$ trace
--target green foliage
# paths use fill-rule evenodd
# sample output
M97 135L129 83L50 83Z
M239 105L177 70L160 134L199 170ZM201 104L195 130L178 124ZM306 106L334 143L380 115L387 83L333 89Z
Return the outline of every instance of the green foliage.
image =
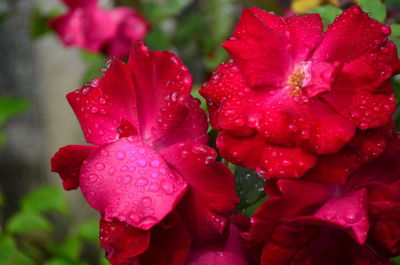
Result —
M400 256L397 257L392 259L393 265L400 265Z
M100 77L100 69L104 66L107 59L104 55L97 53L93 53L83 50L81 52L81 58L87 63L88 67L88 69L84 76L84 82L88 82L92 80L93 78L97 78Z
M82 248L82 242L76 237L69 237L71 238L66 238L65 241L58 245L54 248L54 252L55 256L65 258L63 259L70 260L78 260L80 256Z
M62 258L57 258L50 260L51 261L45 263L44 265L86 265L87 263L73 261L61 259Z
M235 175L236 179L236 191L240 201L239 205L238 205L236 210L241 211L253 205L261 199L265 194L263 190L264 184L265 184L265 180L259 177L258 177L257 173L253 170L241 167L236 167Z
M324 25L324 29L327 29L329 25L333 23L333 22L336 18L338 16L342 13L342 10L339 8L333 6L327 5L325 6L320 6L311 10L309 13L316 13L320 15Z
M98 235L99 231L99 221L97 220L88 220L82 223L81 223L78 229L78 236L83 239L89 242L91 242L98 245L99 241Z
M392 24L391 27L392 32L390 37L388 38L391 40L395 43L397 47L398 55L400 55L400 25L396 24Z
M5 265L30 265L34 264L33 260L18 250L18 249L15 242L12 237L6 236L1 236L0 239L0 264Z
M156 26L153 26L153 27L149 34L147 35L145 40L146 44L154 50L168 50L171 44L171 40L169 36L160 28Z
M27 100L15 98L7 97L0 97L0 126L4 125L6 121L7 121L14 116L28 109L30 106L29 102Z
M155 0L148 0L150 1L143 2L141 11L147 19L148 19L153 23L151 24L156 24L165 19L175 16L181 13L193 0L166 0L162 2Z
M384 3L383 3L379 0L359 0L358 3L365 12L369 13L371 17L381 22L384 22L386 18L387 13L387 9Z
M25 195L21 202L23 210L29 210L37 212L46 212L55 211L66 214L68 210L67 202L66 202L65 198L59 188L55 187L43 187L28 193L30 194Z
M22 234L30 232L32 233L43 232L49 232L53 229L52 225L48 220L38 213L33 211L21 211L12 216L8 221L6 228L6 231L12 234Z

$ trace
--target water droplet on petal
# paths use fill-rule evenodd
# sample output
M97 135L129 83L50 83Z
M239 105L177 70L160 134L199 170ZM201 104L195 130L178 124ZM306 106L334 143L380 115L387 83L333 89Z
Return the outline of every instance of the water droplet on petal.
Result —
M105 164L103 163L97 163L95 167L96 167L96 169L100 171L104 169L105 168Z
M124 151L120 151L116 152L116 158L120 160L121 160L125 159L126 155Z
M90 174L92 175L88 175L90 176L88 177L90 182L91 182L93 183L97 181L98 177L96 174Z
M163 191L167 194L172 194L174 191L174 186L172 182L168 180L165 180L165 179L161 181L161 187Z
M139 187L142 186L146 186L148 183L148 179L143 177L139 177L136 182L135 185Z
M142 205L147 208L148 207L150 207L152 203L152 199L149 197L143 197L141 201Z

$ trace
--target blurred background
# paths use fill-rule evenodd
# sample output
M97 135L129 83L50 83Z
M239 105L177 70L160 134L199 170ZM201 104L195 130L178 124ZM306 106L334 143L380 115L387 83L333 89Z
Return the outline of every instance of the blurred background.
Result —
M79 45L66 46L58 32L48 26L49 21L71 11L61 0L0 0L0 265L36 264L59 265L108 264L99 248L98 237L98 215L85 202L79 190L64 192L58 175L50 173L50 158L60 147L70 144L85 144L78 122L64 97L67 93L79 88L93 77L100 76L100 71L107 59L102 50L90 51ZM320 13L328 25L342 10L352 5L353 1L325 0L242 0L109 0L98 2L99 8L111 10L117 6L124 6L135 9L150 25L150 29L144 39L146 44L153 50L169 50L175 52L190 69L195 81L194 95L198 96L197 91L220 62L229 59L220 45L230 34L239 17L243 7L255 6L282 15L300 14L314 12ZM383 4L378 0L363 0L365 7L380 12L381 20L392 25L393 39L398 43L400 28L396 25L400 17L400 0L387 1ZM251 198L246 199L249 205L258 201L261 195L255 191Z

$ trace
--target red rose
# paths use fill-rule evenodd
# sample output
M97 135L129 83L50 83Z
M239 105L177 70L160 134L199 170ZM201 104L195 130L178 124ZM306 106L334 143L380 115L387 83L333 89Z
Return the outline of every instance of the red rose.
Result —
M324 34L321 19L317 14L282 18L255 8L244 10L241 18L232 35L222 46L230 53L233 61L221 64L208 82L203 87L200 92L207 99L212 125L221 132L216 143L223 157L234 163L257 170L266 177L300 177L317 163L320 156L335 153L349 143L357 131L381 127L388 123L395 109L393 93L389 78L400 70L395 44L387 39L391 28L374 20L361 10L359 6L354 6L341 14Z
M149 24L139 13L128 7L119 7L112 10L103 9L97 6L97 0L64 0L64 2L69 8L67 13L50 21L49 25L58 34L62 41L67 46L77 46L92 52L98 52L103 51L109 56L116 56L123 57L128 56L132 42L143 39L149 30Z
M390 141L384 153L378 158L360 167L358 171L351 175L346 184L326 184L319 182L296 180L276 180L268 182L266 186L266 192L272 196L256 211L252 219L252 225L247 236L251 243L262 247L261 265L308 264L390 264L390 258L400 254L400 198L399 194L400 182L400 167L398 163L398 158L400 154L400 136L395 134Z
M193 241L201 244L212 245L223 239L228 216L233 212L237 199L234 187L234 177L225 164L215 161L216 152L205 144L208 138L206 133L207 129L206 116L199 106L199 101L190 95L192 80L187 68L175 55L169 52L149 51L140 41L134 45L127 65L118 59L113 59L102 77L67 95L68 100L78 118L87 141L92 146L67 146L60 149L52 158L52 170L59 173L67 190L80 187L88 203L103 215L103 223L115 221L117 226L125 226L129 233L147 238L148 230L163 223L166 216L174 212L185 212L179 218L184 224ZM129 257L135 256L133 251Z

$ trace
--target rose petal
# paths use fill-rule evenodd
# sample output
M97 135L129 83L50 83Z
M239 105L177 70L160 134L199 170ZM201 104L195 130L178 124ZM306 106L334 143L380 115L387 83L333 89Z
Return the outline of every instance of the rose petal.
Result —
M234 176L225 164L215 161L217 154L213 149L205 145L194 143L187 143L183 144L178 144L165 149L161 150L160 154L163 158L189 185L195 197L200 200L212 210L219 213L232 213L238 201L235 191L234 182Z
M145 140L150 139L154 142L163 137L173 137L175 129L182 125L187 128L191 132L190 139L187 133L184 139L179 138L181 135L175 135L175 142L194 141L199 138L203 139L207 126L204 116L195 118L187 116L194 115L190 108L196 108L188 102L191 100L190 93L192 82L192 78L187 69L177 56L167 51L162 52L156 51L149 51L142 42L136 42L132 49L128 64L132 72L137 94L137 102L141 135Z
M187 186L185 181L171 170L165 162L153 149L137 139L130 138L122 138L116 142L103 147L88 158L82 168L80 181L83 194L91 206L105 215L105 218L115 218L137 228L148 230L156 224L172 211L185 192Z
M165 220L171 224L166 225L161 224L152 229L152 234L150 247L144 254L140 256L140 264L145 265L184 265L190 248L191 242L190 234L186 230L184 225L176 214L172 214Z
M118 59L114 59L111 63L108 69L100 80L95 79L89 84L80 89L70 93L66 96L80 122L86 141L95 144L104 144L112 142L119 138L120 126L125 124L130 126L134 135L138 133L137 115L136 108L136 96L132 81L127 66Z
M242 242L238 229L233 225L230 228L229 238L226 245L223 250L218 251L209 249L204 247L192 247L189 254L188 260L186 265L208 265L212 264L225 265L247 265L248 263L245 258L243 248L241 244Z
M83 162L98 148L94 146L74 145L69 145L59 149L54 155L51 160L51 171L59 174L63 182L64 190L70 190L75 189L79 187L79 175Z
M387 40L387 37L390 33L390 28L369 17L359 6L355 5L342 13L329 27L320 46L318 47L313 56L313 60L332 62L336 61L349 62L364 54L373 52L378 50L382 44Z
M233 59L239 66L241 71L245 73L246 80L251 87L261 87L276 86L285 82L292 62L291 58L286 51L290 49L287 36L276 31L262 22L250 9L244 9L241 17L232 35L227 41L223 43L223 47L228 51Z
M100 241L101 247L105 250L107 258L112 265L116 265L131 264L134 259L148 249L150 242L150 231L147 231L130 226L127 224L114 219L108 221L103 217L100 218Z

